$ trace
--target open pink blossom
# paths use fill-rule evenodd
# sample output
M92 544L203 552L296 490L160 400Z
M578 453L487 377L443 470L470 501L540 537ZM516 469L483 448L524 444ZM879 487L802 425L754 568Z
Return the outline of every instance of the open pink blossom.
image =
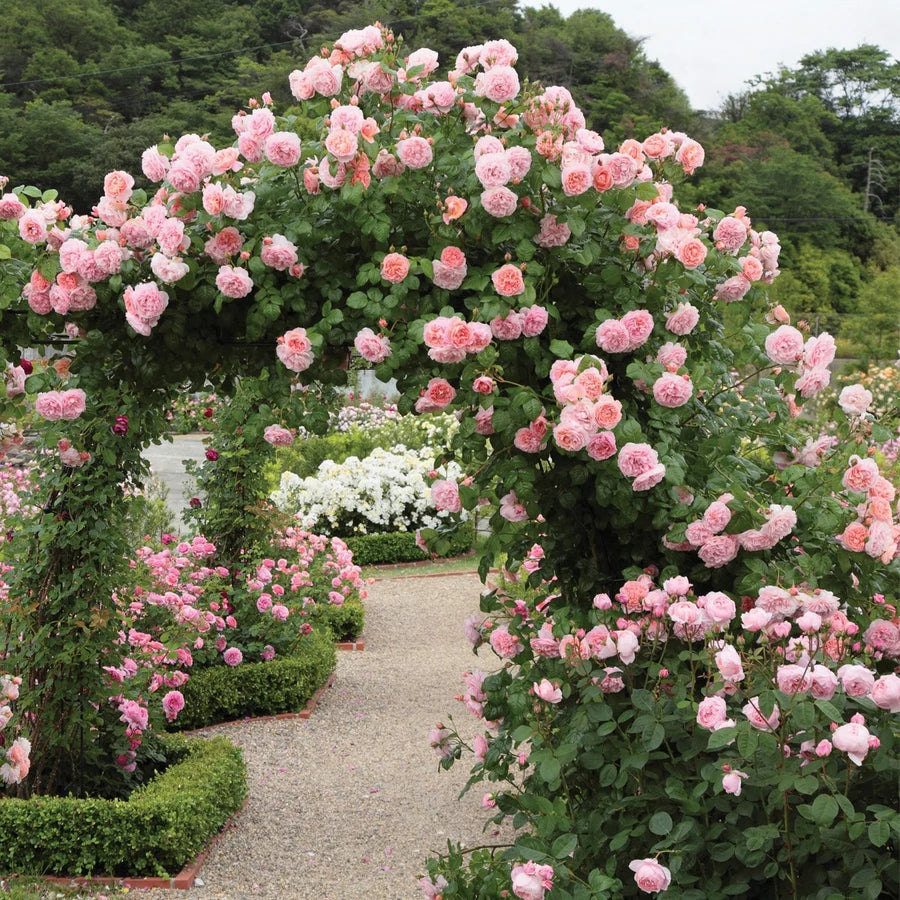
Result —
M553 704L557 704L561 702L562 698L562 693L560 688L555 683L551 683L548 679L544 678L538 683L533 683L533 688L535 695L546 702Z
M857 766L861 766L870 748L869 743L871 734L864 725L851 722L837 728L833 733L831 739L833 746L840 751L845 752L850 760Z
M390 252L384 257L381 267L381 274L384 279L392 283L400 283L407 277L410 267L410 262L408 258L402 254L394 252Z
M671 882L671 871L666 867L659 864L655 859L647 858L632 860L629 864L629 868L634 874L635 882L640 890L647 893L658 893L667 889Z
M253 289L253 282L248 271L242 268L223 264L219 269L215 282L221 293L230 298L241 298L247 296Z
M722 787L724 792L736 796L740 796L742 788L742 780L748 777L747 773L734 769L724 773L722 780Z
M307 369L313 362L312 344L303 327L290 330L277 339L276 354L281 362L290 370L298 373Z
M274 446L290 446L293 442L293 436L290 431L276 424L273 424L266 427L263 433L263 437L266 442Z
M371 328L365 327L358 332L354 340L354 346L361 356L369 362L377 364L382 362L391 355L391 346L388 337L375 334Z
M451 512L460 512L462 508L460 499L458 486L455 481L441 479L434 482L431 487L431 496L436 509Z
M688 376L681 376L667 371L655 381L652 388L655 401L662 406L669 408L676 408L684 405L691 398L693 391L693 386Z

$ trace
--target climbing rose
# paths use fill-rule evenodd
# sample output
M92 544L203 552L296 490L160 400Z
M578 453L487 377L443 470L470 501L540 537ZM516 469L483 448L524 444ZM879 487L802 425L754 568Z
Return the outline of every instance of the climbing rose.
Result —
M293 436L290 431L276 424L265 427L263 435L264 440L274 446L290 446L293 442Z
M374 333L371 328L366 327L360 330L354 340L354 347L364 359L372 363L381 363L391 355L391 346L388 338Z
M313 359L312 346L304 328L294 328L277 339L276 354L283 364L291 371L300 372L308 368L312 363Z
M457 483L447 480L438 480L431 486L431 495L436 508L439 510L445 510L451 512L458 512L462 509Z
M253 282L249 274L244 268L227 265L222 265L216 277L215 282L221 293L230 298L241 298L248 295L253 290Z
M406 278L409 272L410 264L409 259L400 253L393 252L385 255L381 268L381 274L384 279L392 283L400 283Z
M163 708L168 721L174 721L178 714L185 707L185 702L182 692L173 690L166 693L162 701Z
M234 667L240 664L243 658L242 653L237 647L231 647L224 651L223 658L224 662L228 665Z
M525 288L524 281L521 270L517 267L511 264L505 264L492 274L491 279L498 294L506 297L519 295L523 293Z
M629 863L629 867L634 874L635 882L640 890L647 893L656 893L666 890L671 882L671 873L668 868L660 865L655 859L646 858L638 860L633 860Z

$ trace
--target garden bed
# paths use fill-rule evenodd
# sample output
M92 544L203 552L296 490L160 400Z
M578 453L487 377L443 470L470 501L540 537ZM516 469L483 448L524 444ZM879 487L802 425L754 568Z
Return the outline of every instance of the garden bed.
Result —
M246 770L240 750L225 739L198 740L176 735L159 735L170 758L170 765L125 800L65 797L40 797L0 800L0 872L35 875L172 876L195 857L243 804L246 794Z
M194 672L182 689L185 700L185 708L171 727L181 730L188 730L249 717L257 717L298 712L326 681L336 665L336 651L329 631L313 631L301 640L302 652L264 662L245 662L235 667L217 666Z

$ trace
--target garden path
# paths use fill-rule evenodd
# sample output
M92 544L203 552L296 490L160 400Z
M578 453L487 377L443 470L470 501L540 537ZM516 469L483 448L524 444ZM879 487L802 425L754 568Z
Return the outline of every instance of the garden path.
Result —
M202 733L226 734L244 749L250 785L249 801L236 824L215 847L199 874L204 884L182 894L190 900L243 900L250 897L295 900L403 900L423 897L415 882L423 872L426 857L445 848L448 839L474 845L505 840L493 825L483 834L482 787L458 800L472 757L447 772L438 772L438 760L428 743L429 729L449 713L468 740L479 733L474 717L453 697L462 691L462 672L476 668L491 668L496 659L482 649L477 660L461 629L464 618L477 609L481 585L475 575L452 576L382 579L372 584L366 605L365 652L339 652L335 681L309 720L272 720L228 725ZM171 893L151 891L146 900L173 900Z
M194 490L194 481L186 474L183 461L187 459L193 459L199 462L204 459L205 449L203 442L205 435L195 434L174 435L172 442L165 441L158 445L152 445L144 451L144 456L150 464L151 472L155 479L159 481L165 490L167 506L175 524L182 523L181 514Z

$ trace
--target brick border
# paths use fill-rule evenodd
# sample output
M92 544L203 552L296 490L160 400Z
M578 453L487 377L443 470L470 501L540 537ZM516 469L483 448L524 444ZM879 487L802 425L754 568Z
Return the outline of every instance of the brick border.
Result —
M365 637L361 635L353 641L336 642L335 647L337 651L364 651L366 644Z
M197 877L209 854L232 827L249 802L249 796L237 812L231 816L203 850L176 875L167 877L57 876L34 876L47 883L63 886L114 886L132 889L167 889L186 890L192 888ZM290 712L258 717L248 717L181 732L185 735L192 735L229 725L272 720L299 719L309 719L327 689L335 683L335 673L331 672L323 685L317 689L301 711L294 713ZM365 642L358 639L345 649L362 650Z

